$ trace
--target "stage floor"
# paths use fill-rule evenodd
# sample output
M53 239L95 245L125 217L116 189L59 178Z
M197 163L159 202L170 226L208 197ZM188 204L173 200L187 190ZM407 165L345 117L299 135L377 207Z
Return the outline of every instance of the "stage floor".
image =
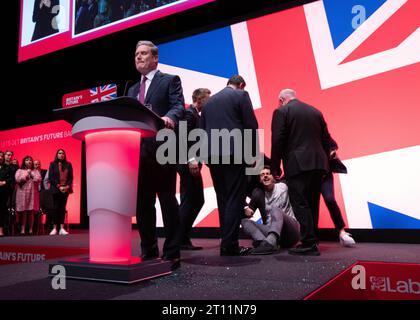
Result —
M342 248L338 242L320 242L321 257L290 256L285 249L273 255L261 256L229 257L219 257L219 239L193 239L193 244L205 247L200 251L183 251L181 267L170 275L131 285L125 285L75 280L66 280L66 290L53 290L48 273L48 265L61 259L55 259L42 262L0 265L0 300L51 300L55 299L64 300L102 300L106 299L129 300L277 300L302 299L358 260L393 262L403 262L420 263L420 245L414 244L359 243L353 248ZM39 246L49 246L77 248L88 247L88 232L74 230L69 236L46 236L6 237L0 238L0 245ZM133 230L132 239L133 255L139 255L139 234ZM250 240L241 240L241 244L250 246ZM164 239L159 239L160 249Z

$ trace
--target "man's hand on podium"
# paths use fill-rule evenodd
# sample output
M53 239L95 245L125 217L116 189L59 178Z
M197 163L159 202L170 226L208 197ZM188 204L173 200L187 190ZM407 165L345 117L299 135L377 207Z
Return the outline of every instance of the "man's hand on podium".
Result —
M164 120L165 126L166 128L173 129L175 128L175 124L173 120L170 118L166 116L162 117L163 122Z

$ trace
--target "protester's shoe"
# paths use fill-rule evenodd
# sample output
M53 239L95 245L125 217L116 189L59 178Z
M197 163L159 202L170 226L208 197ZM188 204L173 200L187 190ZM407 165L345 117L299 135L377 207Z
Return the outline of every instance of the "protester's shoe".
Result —
M203 247L199 246L195 246L192 244L184 244L180 246L180 250L203 250Z
M255 248L250 251L250 254L253 255L266 255L271 254L277 251L277 248L268 242L264 240L263 240L258 247Z
M220 251L220 256L243 256L249 254L252 248L248 247L239 246L235 248L221 248Z
M350 234L346 232L342 232L340 235L340 242L342 246L347 247L353 247L356 243L354 239L352 238L351 234Z
M50 231L49 235L57 235L57 229L55 228L53 228L51 232Z
M310 246L305 246L301 244L297 246L297 247L289 249L289 254L294 255L300 255L315 256L319 256L320 254L316 244L314 244Z
M59 235L68 235L69 234L65 229L61 228L59 232Z

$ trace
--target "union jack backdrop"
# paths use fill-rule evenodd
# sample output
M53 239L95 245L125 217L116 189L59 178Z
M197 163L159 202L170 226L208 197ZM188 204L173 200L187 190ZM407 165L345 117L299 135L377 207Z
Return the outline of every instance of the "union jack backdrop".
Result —
M284 88L292 88L296 90L299 99L315 106L323 112L332 135L339 145L338 154L348 168L348 175L335 175L335 188L336 198L349 228L420 228L420 206L418 200L420 193L420 131L418 127L420 116L420 0L324 0L243 22L219 29L160 45L160 70L181 76L186 100L191 102L191 94L196 87L208 87L214 94L223 88L231 75L238 73L245 78L260 126L265 130L261 143L266 153L270 157L271 123L272 112L278 105L278 92ZM203 169L206 202L195 222L196 227L217 227L218 223L216 199L208 169ZM319 228L334 227L322 199ZM162 219L158 218L158 224L162 227Z

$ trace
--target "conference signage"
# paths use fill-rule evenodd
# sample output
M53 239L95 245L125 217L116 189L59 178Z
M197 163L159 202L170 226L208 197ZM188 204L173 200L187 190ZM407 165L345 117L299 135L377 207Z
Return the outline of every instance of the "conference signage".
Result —
M63 108L72 107L80 105L92 103L97 102L106 101L114 99L117 97L117 88L116 84L105 84L107 85L102 85L88 89L83 90L71 93L65 94L62 99L62 104Z

